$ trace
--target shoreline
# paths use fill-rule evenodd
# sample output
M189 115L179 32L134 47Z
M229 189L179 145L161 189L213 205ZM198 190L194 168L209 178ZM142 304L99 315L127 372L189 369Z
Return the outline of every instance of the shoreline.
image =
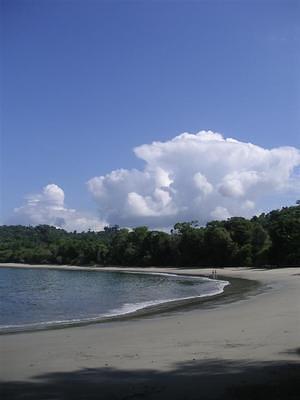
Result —
M259 286L262 291L262 286L255 281L235 278L230 278L230 280L224 280L220 275L217 280L221 282L228 282L222 288L220 292L207 295L193 296L180 299L171 299L148 305L139 307L130 311L109 315L90 318L80 320L50 321L25 325L14 325L1 328L0 335L14 334L18 334L26 332L32 332L56 329L61 329L120 321L146 317L152 315L158 315L169 312L175 312L181 309L199 308L208 307L215 307L219 304L237 301L246 295L257 293ZM81 267L65 265L60 266L56 265L36 265L16 263L9 263L7 264L1 263L0 268L47 269L80 271L85 270L101 272L105 271L140 274L158 274L174 276L189 276L209 278L205 276L182 271L174 272L166 272L164 268L155 268L155 271L142 268L118 267Z
M271 270L236 268L217 269L217 274L229 279L235 278L258 281L263 289L254 295L245 296L233 302L224 302L221 295L217 306L179 308L175 311L119 321L60 329L2 335L0 339L1 361L0 370L3 399L30 399L37 400L49 398L64 399L95 399L98 392L105 399L145 398L150 399L198 399L200 392L203 399L263 399L276 397L283 400L297 398L299 394L300 354L299 334L300 330L300 268L291 268ZM208 276L212 269L201 269L147 268L147 271L201 275Z

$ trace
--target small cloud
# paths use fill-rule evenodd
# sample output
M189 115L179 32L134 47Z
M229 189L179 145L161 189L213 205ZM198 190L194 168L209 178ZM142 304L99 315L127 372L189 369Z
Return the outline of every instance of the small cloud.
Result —
M217 206L210 214L211 217L215 220L225 220L231 217L230 213L228 211L225 207L219 206Z
M49 184L44 187L40 193L34 194L27 196L25 203L21 207L14 209L14 214L9 222L13 224L35 225L44 224L51 225L71 231L75 230L84 231L90 229L95 231L102 230L105 224L97 218L89 215L81 213L73 209L67 208L64 203L65 194L62 188L55 184Z

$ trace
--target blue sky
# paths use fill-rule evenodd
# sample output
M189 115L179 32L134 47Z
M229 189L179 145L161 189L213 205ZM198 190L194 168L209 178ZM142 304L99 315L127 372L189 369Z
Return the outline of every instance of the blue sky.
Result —
M166 142L183 132L195 133L202 130L211 130L243 142L250 142L266 149L283 146L300 147L300 81L299 30L300 7L299 1L142 1L96 1L84 0L56 1L2 0L3 53L2 198L2 224L10 217L15 207L21 207L25 195L40 192L47 184L55 184L64 189L67 206L95 213L100 206L87 189L86 182L97 176L101 176L119 168L144 168L145 160L138 159L133 152L134 147L156 141ZM275 203L292 201L294 195L280 193ZM273 204L265 195L265 208ZM295 171L300 168L295 160Z

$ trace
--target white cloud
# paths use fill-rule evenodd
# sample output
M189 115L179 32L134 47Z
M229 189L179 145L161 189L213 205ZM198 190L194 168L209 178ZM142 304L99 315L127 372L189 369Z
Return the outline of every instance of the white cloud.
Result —
M194 176L193 178L195 183L195 185L203 195L207 195L213 191L213 186L210 184L205 176L199 172L197 172Z
M52 205L56 205L59 207L63 207L64 203L64 191L58 186L54 184L50 184L46 186L43 189L42 195L36 196L37 197L41 200Z
M198 219L202 224L213 218L219 219L235 215L251 216L260 210L266 197L287 195L293 188L300 186L300 177L293 173L300 164L300 151L292 147L282 147L269 150L249 143L240 142L234 139L224 139L221 134L208 131L202 131L196 134L184 133L166 142L155 142L136 147L134 151L135 155L146 163L143 170L131 169L133 170L120 169L103 176L94 177L88 181L88 187L98 206L101 218L111 223L116 223L122 226L134 226L144 224L157 227L171 226L177 221Z
M146 224L152 228L161 229L173 226L175 222L197 220L202 224L212 219L224 219L236 215L249 217L259 212L267 210L269 203L283 205L283 200L294 196L298 200L300 191L300 151L292 147L284 147L267 149L248 143L240 142L232 138L224 139L221 134L208 131L202 131L196 134L184 133L166 142L156 142L139 146L134 149L134 154L144 162L144 169L121 169L115 170L104 176L97 176L87 181L88 188L96 202L99 212L99 218L87 213L82 213L66 206L64 191L59 186L52 184L45 186L40 193L28 196L22 206L14 210L14 215L8 223L15 223L28 225L49 224L69 230L101 230L106 224L116 224L129 227Z
M211 218L215 220L224 220L230 218L231 216L226 208L221 206L217 206L210 214Z
M55 184L49 184L43 188L42 192L28 196L24 205L14 210L14 214L10 222L27 225L33 225L46 224L51 225L65 229L69 231L77 230L80 231L85 231L89 229L97 231L103 229L105 224L99 220L99 219L89 215L80 213L74 209L66 208L64 204L64 192L60 187Z

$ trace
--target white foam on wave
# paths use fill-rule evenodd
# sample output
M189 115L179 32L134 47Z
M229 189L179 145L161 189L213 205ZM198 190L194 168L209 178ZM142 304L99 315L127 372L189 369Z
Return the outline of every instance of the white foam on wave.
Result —
M224 281L218 280L218 281L207 278L198 277L192 276L183 276L190 278L199 278L211 281L217 282L218 286L215 290L195 296L191 296L178 298L163 299L143 302L135 303L125 303L121 308L114 309L107 313L102 316L105 317L112 317L124 315L133 313L140 310L149 308L158 305L165 304L169 304L174 302L178 302L200 298L214 296L222 293L225 287L230 284L228 281ZM168 274L173 276L184 277L180 275Z

